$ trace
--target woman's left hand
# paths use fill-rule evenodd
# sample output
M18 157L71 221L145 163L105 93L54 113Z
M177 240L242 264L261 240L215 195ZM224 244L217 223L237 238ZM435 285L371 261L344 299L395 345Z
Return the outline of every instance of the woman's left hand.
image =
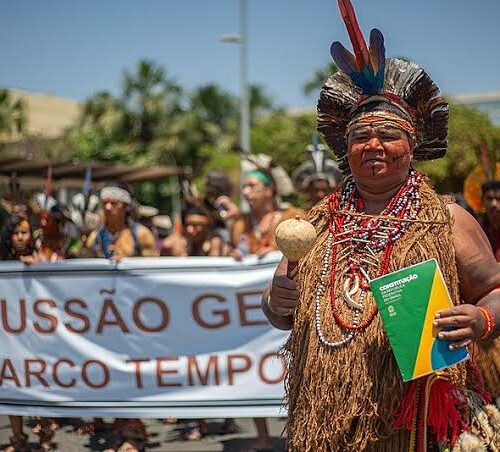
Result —
M448 331L440 331L437 336L441 339L448 340L454 342L450 345L450 349L464 348L480 338L483 334L486 326L483 316L480 311L475 305L467 304L462 304L447 310L438 311L433 322L434 327L441 329L451 329Z

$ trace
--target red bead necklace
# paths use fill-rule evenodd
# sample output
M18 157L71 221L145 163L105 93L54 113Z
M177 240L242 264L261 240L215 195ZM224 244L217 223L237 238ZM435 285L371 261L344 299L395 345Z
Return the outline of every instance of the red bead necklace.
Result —
M374 254L369 245L373 245L375 249L383 251L382 258L374 277L382 276L388 272L391 257L395 242L407 228L408 220L415 219L420 209L419 189L422 179L422 175L412 168L409 178L400 188L380 216L392 217L390 220L367 216L366 218L349 215L349 212L359 213L364 211L364 203L357 190L352 180L347 183L342 194L336 192L329 196L329 230L333 237L331 248L330 267L330 303L335 321L342 329L350 331L358 331L366 329L373 321L378 312L376 305L361 323L350 324L342 318L337 304L335 287L337 264L339 260L340 243L347 243L344 248L348 248L347 253L359 254L366 253L365 248ZM369 290L369 282L353 258L349 264L350 277L357 278L360 283L360 289L365 292ZM379 232L390 229L392 236Z

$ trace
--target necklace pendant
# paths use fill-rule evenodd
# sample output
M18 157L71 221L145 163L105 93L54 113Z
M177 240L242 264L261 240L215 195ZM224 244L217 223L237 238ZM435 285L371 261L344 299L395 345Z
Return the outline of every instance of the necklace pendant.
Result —
M358 310L362 310L363 306L359 303L354 300L353 297L359 290L360 280L359 282L359 278L356 274L353 278L349 277L345 280L344 285L344 297L347 303L350 307Z

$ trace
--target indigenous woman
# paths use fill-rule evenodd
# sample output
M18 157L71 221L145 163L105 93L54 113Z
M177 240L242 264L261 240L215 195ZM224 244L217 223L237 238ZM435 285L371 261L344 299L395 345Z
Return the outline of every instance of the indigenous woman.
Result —
M295 282L286 276L286 259L281 263L270 286L263 295L263 309L272 324L278 328L292 330L286 349L289 360L289 371L286 390L289 410L288 437L290 451L312 451L497 450L500 443L500 415L483 389L474 364L471 360L408 383L403 383L367 280L434 258L440 266L454 306L437 314L433 324L439 331L439 338L448 340L452 349L470 346L474 342L493 337L500 332L500 272L485 236L477 222L450 199L436 195L424 175L413 167L412 160L428 160L442 157L446 151L448 106L429 76L414 63L395 59L385 61L382 34L373 29L368 52L349 1L338 0L355 49L354 57L339 43L332 44L332 55L341 70L324 83L318 105L318 128L335 152L346 179L341 187L313 209L309 215L318 235L315 246L299 265L299 275Z
M19 260L31 263L30 259L34 252L34 242L31 224L25 217L13 214L9 216L2 231L0 246L0 250L1 260ZM28 435L23 432L23 421L21 416L8 416L13 434L10 438L10 445L4 450L8 452L28 451L27 443L28 439ZM42 418L34 429L40 438L40 450L49 450L51 446L51 440L58 425L52 419Z

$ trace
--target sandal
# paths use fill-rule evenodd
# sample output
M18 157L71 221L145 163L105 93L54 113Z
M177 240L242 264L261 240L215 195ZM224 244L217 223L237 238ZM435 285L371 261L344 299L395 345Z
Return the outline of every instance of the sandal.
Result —
M176 419L178 418L169 417L171 418L165 418L160 421L164 424L172 425L170 424L176 424L178 420Z
M137 452L143 450L147 441L148 434L146 430L146 427L140 419L116 419L114 423L115 429L122 441L122 443L116 452Z
M24 433L19 433L9 437L10 444L3 450L6 452L26 452L29 450L27 446L28 435Z
M200 441L203 437L207 435L208 431L208 427L205 421L199 421L189 427L188 431L183 434L183 439L190 441Z
M105 431L106 431L108 426L104 423L102 419L99 420L95 419L94 421L86 423L81 427L75 429L75 433L80 436L82 435L89 434L101 433Z
M31 430L39 436L39 450L42 452L46 452L51 450L53 446L51 441L55 434L55 430L57 430L59 426L53 419L42 418L36 426Z

